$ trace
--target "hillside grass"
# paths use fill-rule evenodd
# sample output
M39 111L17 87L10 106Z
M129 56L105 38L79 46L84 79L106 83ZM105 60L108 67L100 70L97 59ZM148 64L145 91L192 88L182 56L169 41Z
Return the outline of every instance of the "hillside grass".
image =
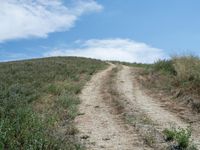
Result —
M151 65L140 74L147 79L141 83L149 88L158 90L162 90L175 96L173 97L176 98L181 98L186 104L190 103L192 109L198 112L200 112L200 58L195 56L175 56L177 57L173 57L169 60L160 60Z
M134 63L127 62L119 61L109 61L114 64L119 64L132 67L137 67L146 68L146 69L152 66L151 65L151 64L137 63L136 62Z
M77 141L75 137L77 130L74 126L73 120L78 114L77 105L80 103L77 95L85 84L95 72L106 67L106 63L98 60L89 59L72 57L56 57L54 58L49 58L30 60L14 62L0 63L0 149L13 149L32 150L39 149L37 150L66 149L72 150L75 149L81 149L81 145Z

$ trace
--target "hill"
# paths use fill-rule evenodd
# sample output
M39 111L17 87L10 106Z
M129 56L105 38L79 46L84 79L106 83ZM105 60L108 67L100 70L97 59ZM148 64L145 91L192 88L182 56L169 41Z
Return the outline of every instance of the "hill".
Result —
M77 144L74 135L77 131L73 125L73 121L76 115L78 114L77 107L79 100L77 96L84 85L94 73L101 69L105 68L106 63L98 60L72 57L57 57L53 58L48 58L29 60L12 62L0 63L0 149L79 149L81 146Z
M74 57L57 57L19 61L14 62L0 63L0 149L36 149L47 150L59 149L70 150L93 149L150 149L175 149L179 150L188 149L195 150L200 148L199 103L200 61L198 57L188 56L182 57L175 57L170 60L160 60L152 64L145 64L129 63L113 61L109 63L98 60Z

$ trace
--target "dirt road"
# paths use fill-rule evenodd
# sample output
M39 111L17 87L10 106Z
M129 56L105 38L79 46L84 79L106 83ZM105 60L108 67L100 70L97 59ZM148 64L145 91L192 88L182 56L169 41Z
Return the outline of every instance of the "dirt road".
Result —
M80 96L81 102L79 111L83 115L77 116L76 121L77 127L80 132L79 136L82 141L88 150L98 150L102 149L109 150L136 150L153 149L145 145L140 136L134 127L131 127L125 123L120 114L112 113L114 110L113 106L110 103L109 96L107 100L101 91L106 88L104 83L109 76L109 74L114 67L116 67L115 65L111 64L107 69L100 72L93 76L91 80L85 87L82 92ZM134 70L127 66L123 66L121 70L117 73L116 84L116 88L119 94L123 96L127 104L127 108L131 111L134 107L139 110L146 115L149 119L153 121L156 129L161 131L166 128L170 127L172 124L176 126L185 128L189 125L182 121L179 117L163 108L161 104L148 96L140 89L137 82L136 82ZM196 144L198 144L198 139L195 139ZM199 138L194 135L193 138Z
M137 133L132 130L129 130L121 119L118 115L112 113L114 109L107 103L105 101L101 91L103 83L108 76L109 72L116 66L112 65L109 68L95 75L89 83L88 83L80 96L81 99L80 112L84 114L76 118L77 129L78 128L80 132L80 136L82 140L86 145L87 149L92 150L106 149L107 150L142 150L146 149L143 144L138 137Z
M139 87L137 82L136 81L134 71L135 70L131 71L130 67L124 66L123 65L123 69L118 73L118 80L120 81L118 85L119 90L120 88L119 92L124 95L131 105L135 107L135 106L143 111L148 117L149 118L156 123L161 130L168 128L173 124L179 127L187 127L188 125L180 120L180 119L173 114L166 110L161 107L161 103L160 105L157 101L155 101L144 93Z

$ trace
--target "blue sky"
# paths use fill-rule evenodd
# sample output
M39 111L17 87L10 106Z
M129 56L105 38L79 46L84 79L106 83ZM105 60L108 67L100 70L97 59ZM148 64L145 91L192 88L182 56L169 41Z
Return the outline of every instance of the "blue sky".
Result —
M134 62L141 62L150 63L160 58L167 58L174 54L200 54L200 17L200 0L169 0L165 1L159 0L108 0L0 0L0 19L3 25L0 24L0 61L5 61L32 58L54 56L82 56L103 59L120 60Z

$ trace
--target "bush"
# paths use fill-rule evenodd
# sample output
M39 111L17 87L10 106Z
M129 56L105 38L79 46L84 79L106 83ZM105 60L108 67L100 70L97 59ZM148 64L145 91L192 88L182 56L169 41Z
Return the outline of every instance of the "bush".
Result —
M176 73L176 71L173 65L173 61L171 60L161 60L157 61L157 62L153 64L152 69L153 67L153 71L157 72L166 73L171 75L175 75Z
M166 129L162 132L164 133L166 137L166 141L173 141L175 137L176 133L175 129L174 128L170 129L172 130Z
M179 146L179 147L183 148L187 148L189 146L191 134L191 130L189 129L179 129L179 132L178 130L175 136L175 138Z
M166 129L162 132L165 134L167 142L168 141L175 141L177 145L179 148L180 149L185 149L192 146L190 145L192 144L190 139L191 137L191 129L189 128L185 129L181 128L176 129L174 128L170 129Z

